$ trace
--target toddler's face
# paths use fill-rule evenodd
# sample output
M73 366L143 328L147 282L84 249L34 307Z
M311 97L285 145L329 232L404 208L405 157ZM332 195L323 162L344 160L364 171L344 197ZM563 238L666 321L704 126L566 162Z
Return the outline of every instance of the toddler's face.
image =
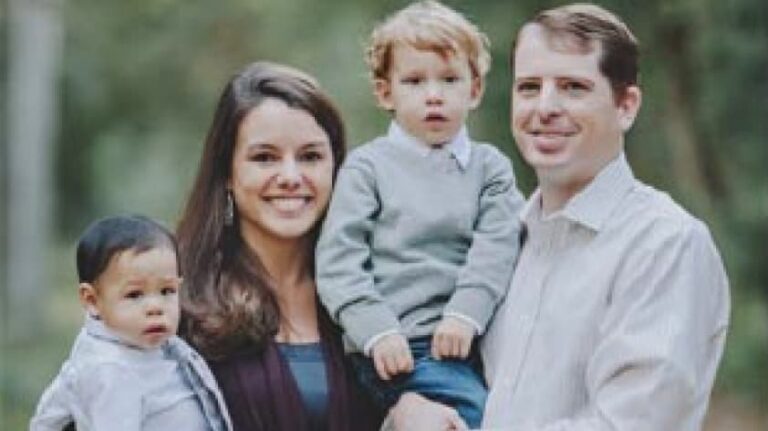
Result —
M446 143L456 135L464 123L469 111L478 105L482 92L482 86L479 78L473 78L467 56L462 52L450 54L444 59L439 53L429 50L421 50L405 44L399 44L394 47L392 54L392 65L389 80L377 80L375 84L378 101L383 108L393 111L396 122L411 135L430 145Z
M123 341L136 347L147 349L156 348L176 333L179 319L179 305L178 294L181 284L181 279L178 275L176 256L173 250L160 247L137 253L131 249L113 256L105 270L93 284L83 283L80 287L81 299L90 313L100 318L106 326L119 335Z

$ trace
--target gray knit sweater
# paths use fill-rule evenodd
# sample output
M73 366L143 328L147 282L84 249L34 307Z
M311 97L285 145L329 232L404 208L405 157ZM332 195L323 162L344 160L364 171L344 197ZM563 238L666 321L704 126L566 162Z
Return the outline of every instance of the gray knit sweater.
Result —
M396 330L409 338L430 335L444 314L454 314L470 319L482 333L497 305L506 293L519 249L519 213L524 201L516 186L510 160L491 145L472 143L469 161L464 168L447 149L425 151L419 142L392 140L391 135L376 139L354 150L341 168L317 249L316 276L319 296L332 318L344 328L346 349L360 352L375 336Z

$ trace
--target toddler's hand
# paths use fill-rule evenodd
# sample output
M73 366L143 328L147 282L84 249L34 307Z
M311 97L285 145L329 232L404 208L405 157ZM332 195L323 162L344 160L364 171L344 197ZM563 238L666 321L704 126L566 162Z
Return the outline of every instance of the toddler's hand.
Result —
M467 322L458 318L446 315L438 325L433 335L431 351L432 355L435 359L454 358L460 358L464 359L468 356L475 331L474 327Z
M372 349L372 356L376 370L380 378L386 381L398 374L412 371L414 364L409 345L405 337L401 334L391 334L383 337L375 343Z

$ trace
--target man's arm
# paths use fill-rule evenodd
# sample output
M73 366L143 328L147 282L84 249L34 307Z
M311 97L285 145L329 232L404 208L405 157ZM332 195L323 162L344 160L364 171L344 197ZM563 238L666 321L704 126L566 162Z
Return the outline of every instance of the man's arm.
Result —
M399 320L374 288L372 275L367 268L371 257L370 242L375 217L380 210L372 161L361 155L361 151L354 151L340 170L321 236L317 246L316 259L316 275L318 294L333 319L341 325L360 351L369 346L371 340L385 333L397 333L399 329Z
M600 329L600 340L588 365L585 377L589 401L588 407L577 416L544 425L510 429L518 430L553 431L651 430L658 431L695 431L700 430L724 344L729 315L728 283L722 263L707 229L696 221L686 226L655 225L653 229L666 230L663 241L654 243L653 248L646 248L641 244L618 274L606 316Z

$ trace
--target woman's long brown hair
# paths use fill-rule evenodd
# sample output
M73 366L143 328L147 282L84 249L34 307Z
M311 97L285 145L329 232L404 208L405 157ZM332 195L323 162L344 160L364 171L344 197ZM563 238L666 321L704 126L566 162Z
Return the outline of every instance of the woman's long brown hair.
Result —
M259 347L276 333L280 319L280 312L270 286L270 279L256 253L250 250L241 236L236 211L234 224L225 225L227 182L231 175L232 160L239 126L244 117L267 98L279 99L291 107L304 110L312 116L327 134L331 143L334 179L346 152L344 126L337 109L313 79L304 73L286 66L264 62L257 62L249 65L229 81L222 92L205 143L196 178L177 228L182 273L185 281L182 291L182 320L179 332L208 359L221 358L244 346ZM314 248L322 217L308 233L307 271L313 271Z

